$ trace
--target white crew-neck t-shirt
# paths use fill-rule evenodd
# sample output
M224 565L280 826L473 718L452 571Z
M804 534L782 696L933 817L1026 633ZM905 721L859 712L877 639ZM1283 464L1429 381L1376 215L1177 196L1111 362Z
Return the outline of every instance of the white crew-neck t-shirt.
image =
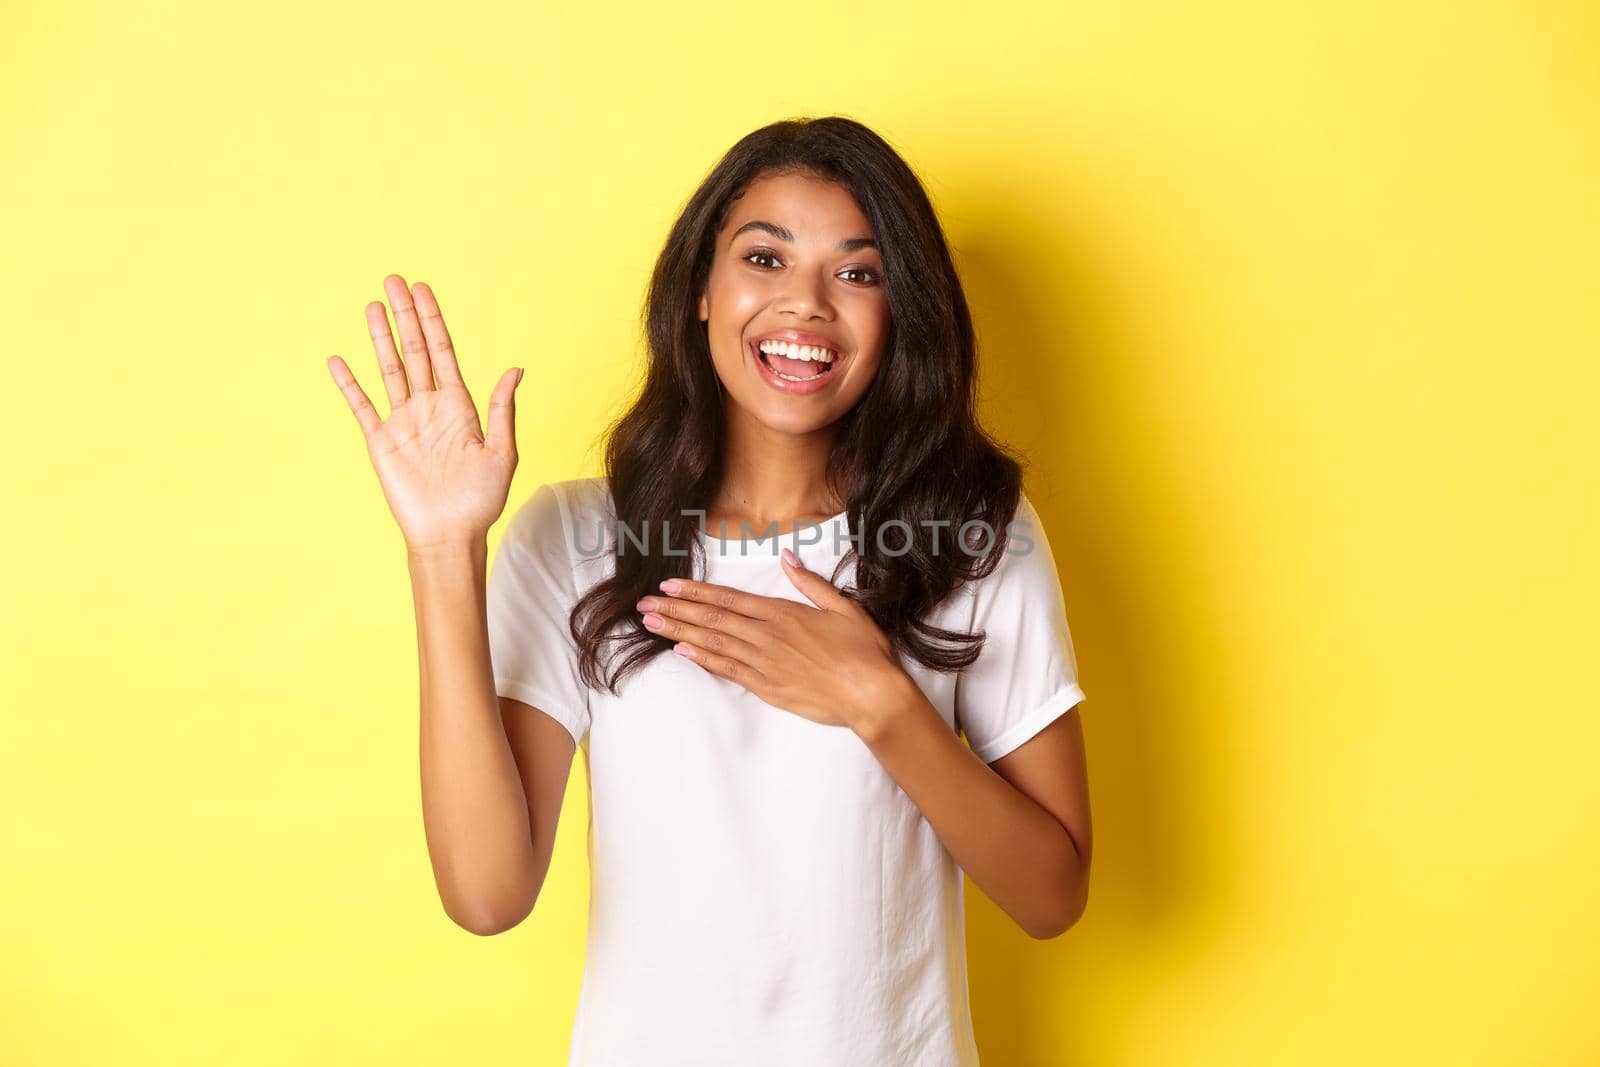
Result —
M513 513L489 572L486 609L497 694L530 704L562 723L581 747L589 781L590 900L585 965L568 1067L971 1067L979 1063L967 998L962 873L918 809L851 729L817 724L771 704L667 650L621 682L619 696L582 685L567 617L577 598L613 571L617 528L607 481L591 477L544 484ZM1006 554L990 575L963 585L932 613L937 625L989 635L979 659L958 676L900 660L941 715L986 763L1005 756L1083 700L1055 564L1037 514L1024 493ZM845 514L820 525L762 539L695 532L706 548L704 581L809 604L784 574L777 554L786 546L826 579L850 548ZM890 528L883 544L898 549L903 532ZM838 584L853 588L853 559ZM957 551L947 525L939 542Z

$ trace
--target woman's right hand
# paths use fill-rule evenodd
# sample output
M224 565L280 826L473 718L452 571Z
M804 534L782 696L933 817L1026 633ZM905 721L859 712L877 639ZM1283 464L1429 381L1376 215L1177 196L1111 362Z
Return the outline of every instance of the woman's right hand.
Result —
M482 539L504 509L517 459L514 435L514 393L523 371L510 368L500 377L488 401L488 435L483 433L475 405L463 382L440 309L430 289L420 282L409 288L399 275L390 275L383 281L400 335L404 363L396 351L383 302L368 303L365 315L389 400L390 416L382 420L340 356L330 356L328 366L365 436L368 452L390 509L400 526L409 551L419 553Z

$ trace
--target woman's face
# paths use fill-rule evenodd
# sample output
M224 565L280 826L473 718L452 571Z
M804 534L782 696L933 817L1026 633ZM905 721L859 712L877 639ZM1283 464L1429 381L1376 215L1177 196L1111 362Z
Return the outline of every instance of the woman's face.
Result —
M707 324L711 355L726 394L749 416L771 429L799 435L833 424L856 404L877 373L889 327L889 309L882 276L883 265L870 225L851 194L839 183L815 177L791 174L758 177L732 205L717 239L711 272L698 306L698 318ZM831 351L832 359L796 360L792 348L763 354L761 342L784 342Z

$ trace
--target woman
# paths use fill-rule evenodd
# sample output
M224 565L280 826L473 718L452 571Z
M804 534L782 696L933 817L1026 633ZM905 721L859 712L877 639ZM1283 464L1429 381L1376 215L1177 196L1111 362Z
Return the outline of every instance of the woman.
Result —
M773 123L730 149L685 206L656 265L645 308L649 358L641 395L609 434L605 477L545 483L514 512L486 580L486 533L505 508L514 465L513 396L522 371L507 371L492 392L483 436L432 290L385 279L404 357L397 356L382 302L366 309L392 412L382 421L338 356L329 368L351 405L407 546L420 642L422 782L427 843L444 909L456 923L485 936L514 927L533 907L546 874L572 757L582 747L590 786L591 899L586 964L569 1062L576 1065L976 1065L966 987L962 870L1032 937L1054 938L1085 908L1091 839L1076 666L1054 562L1014 461L975 422L975 337L937 216L915 175L889 145L859 122L831 117Z

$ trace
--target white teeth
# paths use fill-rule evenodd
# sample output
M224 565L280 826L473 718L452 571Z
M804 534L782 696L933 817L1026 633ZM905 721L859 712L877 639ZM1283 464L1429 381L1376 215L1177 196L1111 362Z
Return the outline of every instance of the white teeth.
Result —
M835 354L832 350L819 347L798 345L782 341L766 340L757 345L760 352L782 355L792 359L828 363L833 361Z

